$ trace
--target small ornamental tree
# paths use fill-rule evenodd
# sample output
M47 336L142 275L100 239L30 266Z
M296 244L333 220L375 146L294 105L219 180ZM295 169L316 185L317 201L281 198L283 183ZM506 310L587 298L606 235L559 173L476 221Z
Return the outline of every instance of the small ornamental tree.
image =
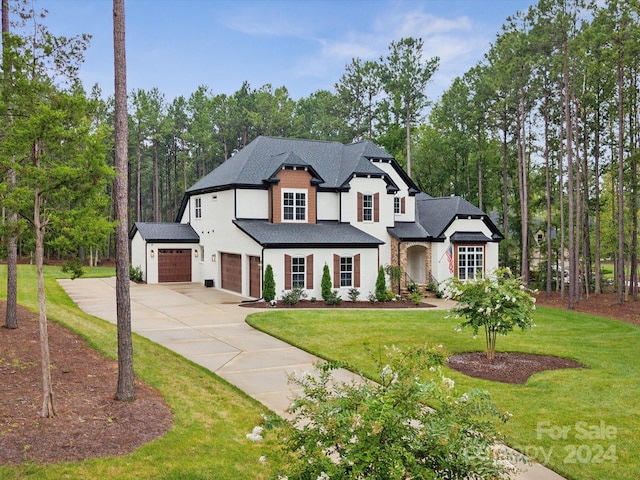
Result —
M456 318L465 317L466 321L459 324L461 328L468 327L472 328L475 336L482 327L485 333L487 358L491 362L495 356L496 339L498 334L505 336L516 327L526 330L532 328L532 314L535 309L535 299L532 295L534 292L525 287L520 280L512 275L509 268L497 270L494 275L483 278L478 278L464 282L456 278L449 280L446 285L446 296L459 303L450 311L455 314Z
M378 275L376 280L375 289L375 295L376 299L380 302L385 302L387 299L387 290L386 285L385 272L384 267L380 266L379 268Z
M335 362L319 365L319 372L294 374L289 381L302 388L303 393L293 400L291 410L293 417L283 435L292 460L286 466L285 478L310 479L424 479L503 478L511 464L494 448L498 440L495 427L510 416L497 411L486 392L474 391L462 394L456 392L454 381L441 375L440 368L445 356L442 350L419 346L405 353L393 347L387 349L387 356L380 359L378 383L366 380L343 383L334 378Z
M275 299L276 294L275 287L275 283L273 270L271 265L267 264L265 268L263 283L263 289L262 296L266 302L270 302Z
M324 301L330 300L333 296L331 278L329 268L326 262L323 268L323 273L321 281L321 294Z

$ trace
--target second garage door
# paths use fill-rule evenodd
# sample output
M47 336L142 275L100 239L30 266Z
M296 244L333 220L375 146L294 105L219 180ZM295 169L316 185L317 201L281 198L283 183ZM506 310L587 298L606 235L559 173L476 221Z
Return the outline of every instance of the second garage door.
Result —
M191 249L158 249L158 282L192 282L191 259Z
M221 288L237 292L242 293L242 269L241 255L239 254L221 253Z

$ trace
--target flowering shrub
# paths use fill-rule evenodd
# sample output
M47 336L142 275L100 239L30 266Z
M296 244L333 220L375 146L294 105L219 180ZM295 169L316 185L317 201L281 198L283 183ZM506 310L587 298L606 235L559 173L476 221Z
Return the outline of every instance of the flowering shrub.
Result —
M451 279L445 286L445 295L458 303L451 311L456 314L456 318L465 317L466 321L460 323L460 328L469 327L473 329L474 335L477 335L480 328L484 329L486 340L487 360L492 361L495 356L496 339L498 334L505 335L516 327L526 330L532 328L532 314L535 309L535 299L532 295L533 291L529 290L521 283L520 279L513 276L508 268L497 270L494 275L463 282L456 278Z
M346 384L335 381L331 372L338 366L330 363L321 364L316 375L308 372L291 376L290 381L303 388L303 393L295 399L290 409L294 417L290 423L292 428L287 434L286 445L292 459L283 478L310 479L363 479L386 480L411 478L430 479L499 478L505 471L505 460L497 458L493 447L496 441L495 424L497 420L506 420L507 416L499 413L485 392L473 391L462 395L456 394L454 381L441 375L440 366L445 358L441 349L421 347L405 353L395 348L387 349L386 365L379 363L380 383L364 380Z

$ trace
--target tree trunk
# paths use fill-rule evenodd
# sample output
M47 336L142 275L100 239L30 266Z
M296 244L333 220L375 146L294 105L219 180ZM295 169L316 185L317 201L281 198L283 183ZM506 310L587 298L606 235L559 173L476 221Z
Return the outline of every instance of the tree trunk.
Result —
M127 114L126 71L125 23L124 0L113 0L114 57L115 109L115 168L116 174L114 182L115 214L117 223L116 230L116 292L118 351L118 381L115 399L123 401L133 401L135 397L135 380L133 366L133 350L131 330L131 318L129 268L128 211L128 172L127 149L128 131Z
M39 324L41 355L42 382L43 402L41 412L41 416L47 418L52 417L56 415L53 391L52 389L50 360L48 340L45 290L44 281L43 267L44 255L44 232L45 226L42 221L41 214L41 196L39 188L35 188L34 199L34 205L33 224L35 236L35 258L37 277L37 293L39 309ZM34 165L37 169L40 165L39 156L39 146L36 142L33 146L32 158Z
M618 304L622 304L624 299L623 295L625 287L624 260L624 181L623 172L624 174L624 136L623 95L623 70L620 59L617 69L618 118L618 203L618 251L617 262L618 266L617 277L617 298Z
M566 37L563 47L563 53L565 57L565 62L563 75L564 81L564 105L566 146L568 186L567 190L568 204L568 243L569 265L569 309L575 309L576 275L576 268L574 260L575 256L575 207L574 203L575 197L574 192L575 188L574 177L573 152L573 127L569 89L569 82L568 49Z
M594 191L595 213L594 225L595 245L595 250L594 254L595 258L595 284L594 293L597 295L602 293L601 270L601 223L600 212L600 170L599 164L600 156L600 99L598 91L596 114L596 125L594 153Z
M565 281L564 277L565 267L565 260L566 240L565 231L566 227L565 208L564 181L564 168L563 166L564 162L563 143L560 141L560 152L558 164L559 170L559 198L560 206L559 204L560 218L560 263L558 271L559 279L558 278L560 293L561 291L561 297L564 301L565 295ZM559 136L562 138L562 128Z
M7 289L6 312L5 324L6 328L13 329L18 328L17 315L17 239L15 229L18 219L16 212L9 212L8 218L7 257ZM10 33L9 24L9 7L8 0L2 0L2 24L3 44L3 70L8 73L12 67L9 64L10 56L4 50L8 47L4 41L4 35ZM8 172L7 190L12 191L16 182L16 173L13 169ZM10 87L9 82L5 80L5 84L3 90L3 94L7 94ZM6 105L7 113L9 113L10 105Z
M407 162L407 175L411 178L411 137L410 112L410 108L408 105L405 113L406 117L405 119L406 135Z
M160 199L159 176L159 167L158 150L158 146L156 141L154 141L153 148L153 216L154 222L161 222L160 207Z
M142 140L138 133L138 140L136 148L136 161L137 159L136 168L136 221L140 223L143 219L142 214L142 198L141 187L142 179L141 181L142 173L142 155L141 148Z
M520 101L518 117L518 165L519 187L520 202L521 222L521 271L522 281L526 286L529 282L529 256L528 213L528 166L526 142L526 120L523 88L520 91Z
M633 153L630 157L631 165L631 180L629 186L631 190L630 201L630 207L632 227L630 259L631 268L629 278L630 290L634 301L638 301L638 280L637 276L638 264L638 257L637 253L638 245L638 193L637 168L638 155ZM631 77L633 85L630 94L633 98L630 102L631 107L629 113L629 126L628 131L631 148L632 150L636 144L637 126L635 115L637 112L637 72L631 67L633 71Z
M551 173L550 162L549 139L550 126L549 125L549 111L548 113L549 100L546 96L544 106L544 151L545 173L546 212L547 219L546 226L546 255L547 259L546 270L546 291L547 297L551 297L552 287L552 227L552 212L551 189Z
M482 129L479 121L478 126L477 132L478 138L478 158L477 163L478 185L478 208L483 211L483 154L484 156L482 145Z
M502 195L502 214L503 212L502 225L503 233L506 238L510 238L508 211L509 206L508 197L509 192L508 181L509 177L508 162L508 147L507 138L508 132L506 119L503 124L502 133L503 133L502 144L502 186L503 190ZM504 253L503 260L503 267L509 267L509 248L507 247L502 249Z

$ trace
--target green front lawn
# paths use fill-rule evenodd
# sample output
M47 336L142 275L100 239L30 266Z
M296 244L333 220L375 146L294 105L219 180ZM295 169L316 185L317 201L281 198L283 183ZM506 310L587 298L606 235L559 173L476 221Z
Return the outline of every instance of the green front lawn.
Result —
M278 471L277 448L267 436L264 442L253 443L244 436L263 421L261 415L267 411L264 407L210 372L143 338L134 335L134 357L136 376L160 391L174 413L174 425L165 436L140 448L134 453L120 457L88 460L83 462L51 465L25 464L13 467L0 465L0 479L136 479L272 479ZM56 321L70 328L86 338L92 346L111 358L115 358L117 350L115 326L84 313L77 308L54 279L65 277L59 267L46 267L47 312L50 321ZM19 303L35 312L37 307L35 267L19 266ZM113 269L86 269L86 276L114 276ZM6 298L6 266L0 266L0 298ZM261 455L266 455L267 462L258 461Z
M473 388L488 390L499 407L512 413L513 417L503 428L508 444L534 457L568 479L640 479L640 462L637 457L640 447L640 328L625 323L582 314L547 308L539 308L534 315L535 327L531 332L515 332L506 337L497 338L497 351L507 351L554 355L571 358L584 364L589 368L542 372L534 376L524 385L509 385L471 378L446 368L446 375L454 379L461 393ZM370 351L382 353L383 346L395 345L399 347L424 343L435 345L441 344L451 353L484 350L484 335L473 340L471 330L455 331L458 322L442 311L338 310L280 310L251 315L248 320L251 325L324 358L344 362L371 377L375 375L374 363L363 347L367 344Z

